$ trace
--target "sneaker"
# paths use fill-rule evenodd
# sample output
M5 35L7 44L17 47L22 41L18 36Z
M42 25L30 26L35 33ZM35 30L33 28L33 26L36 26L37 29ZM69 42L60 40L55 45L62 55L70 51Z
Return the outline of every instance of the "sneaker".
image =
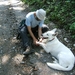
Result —
M23 53L24 55L28 55L34 52L34 50L30 50L32 49L28 46L24 52Z

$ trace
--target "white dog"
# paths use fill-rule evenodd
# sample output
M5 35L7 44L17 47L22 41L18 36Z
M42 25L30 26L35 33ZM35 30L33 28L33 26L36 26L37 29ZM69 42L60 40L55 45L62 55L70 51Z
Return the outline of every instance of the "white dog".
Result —
M50 31L48 31L43 34L42 35L43 38L47 38L47 42L46 43L40 42L35 42L38 44L44 48L44 49L47 53L51 53L51 55L55 57L54 59L56 60L52 63L47 63L48 66L54 69L65 71L69 71L73 69L74 65L74 56L70 49L68 48L58 40L56 36L56 31L55 33L56 29L57 28L54 29Z

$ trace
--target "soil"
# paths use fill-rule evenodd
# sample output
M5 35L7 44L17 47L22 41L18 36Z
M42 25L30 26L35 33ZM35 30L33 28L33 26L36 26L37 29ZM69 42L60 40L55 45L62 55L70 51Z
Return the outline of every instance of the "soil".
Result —
M72 71L67 72L59 71L49 68L46 64L46 62L51 62L53 61L52 56L44 51L43 48L39 47L40 46L35 46L33 49L35 50L33 54L31 54L27 57L24 57L23 52L23 48L21 47L21 43L20 41L16 39L17 31L17 29L21 20L25 18L26 14L30 11L29 10L28 6L23 3L19 0L0 0L0 75L75 75L75 66ZM59 34L58 35L58 39L73 51L73 52L75 56L75 51L74 53L75 47L75 42L72 42L70 39L70 34L68 33L63 29L59 29L57 30ZM56 25L52 22L51 21L48 25L50 28L50 30L54 28L55 28Z

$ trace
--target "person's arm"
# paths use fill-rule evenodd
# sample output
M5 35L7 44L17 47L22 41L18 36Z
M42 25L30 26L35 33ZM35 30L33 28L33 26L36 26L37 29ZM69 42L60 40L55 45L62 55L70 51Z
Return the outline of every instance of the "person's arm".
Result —
M40 27L39 26L38 31L39 41L42 42L42 36L41 38L42 32L42 28Z
M27 26L28 31L31 36L33 40L33 42L35 45L37 40L38 41L35 37L32 31L30 26Z

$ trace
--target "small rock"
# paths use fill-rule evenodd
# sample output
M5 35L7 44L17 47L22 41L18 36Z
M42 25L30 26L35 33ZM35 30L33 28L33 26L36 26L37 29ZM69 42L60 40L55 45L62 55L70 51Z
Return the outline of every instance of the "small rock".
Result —
M74 73L69 73L72 75Z
M17 37L13 37L13 40L17 39L15 38Z
M7 39L4 39L5 42Z
M20 64L24 64L26 62L23 61L21 62L20 63Z
M75 47L75 44L72 45Z
M14 49L15 49L15 47L11 48Z
M69 42L67 38L65 38L63 39L67 42Z

